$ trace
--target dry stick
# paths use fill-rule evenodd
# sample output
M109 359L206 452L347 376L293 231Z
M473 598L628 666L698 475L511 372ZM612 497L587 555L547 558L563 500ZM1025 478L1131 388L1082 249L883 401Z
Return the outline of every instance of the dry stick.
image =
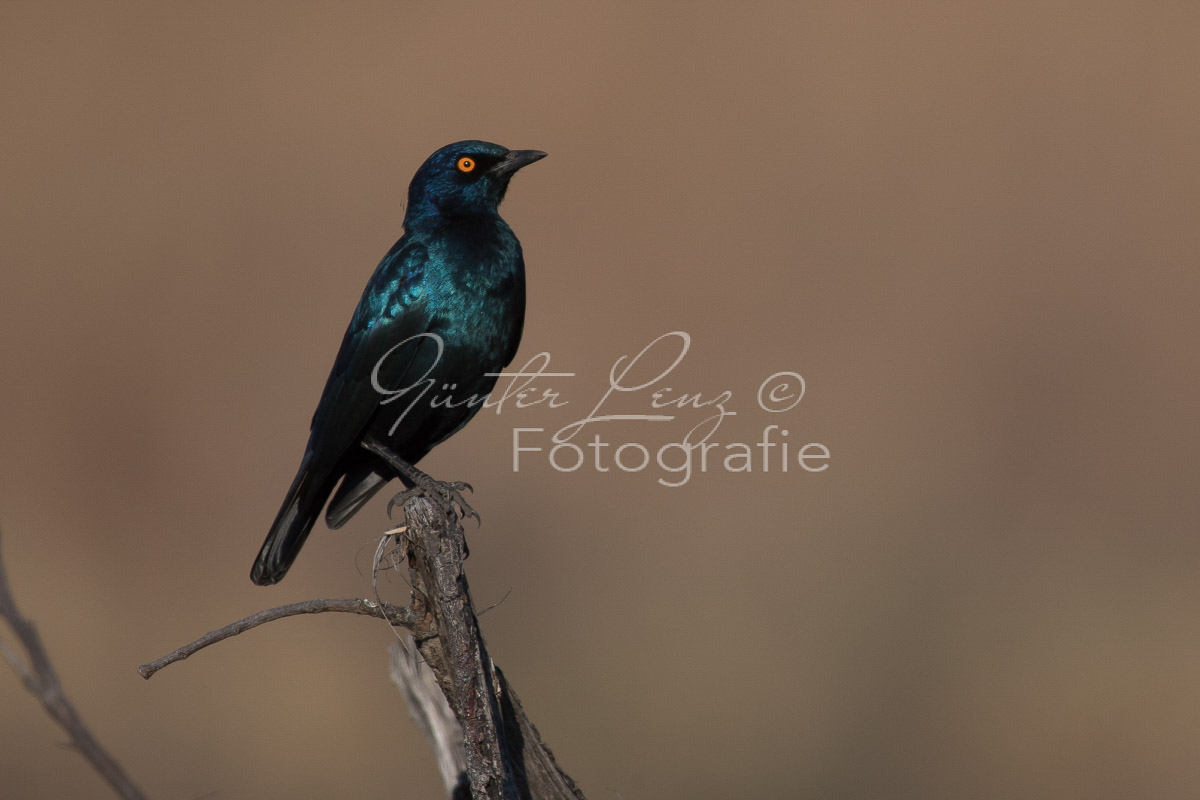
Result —
M463 729L471 799L476 800L587 800L568 775L561 771L505 679L487 654L463 571L465 536L461 527L440 504L420 495L405 502L407 553L413 604L407 608L361 600L314 600L268 610L212 632L173 653L139 668L144 677L209 645L269 621L298 614L337 611L374 616L409 630ZM376 445L369 447L388 461L403 463L389 449Z
M468 768L473 798L514 797L524 800L587 800L569 776L561 770L500 670L491 662L480 632L463 569L465 535L460 524L423 496L405 503L410 539L410 576L414 587L420 589L433 605L438 635L434 637L415 636L420 652L433 670L465 731ZM390 461L392 455L382 447L375 451Z
M28 669L17 659L16 655L4 647L3 654L21 678L26 688L38 698L51 716L70 735L70 744L88 760L119 796L128 800L146 800L144 796L120 766L101 746L84 724L76 709L64 693L60 682L34 624L20 614L10 589L2 558L0 556L0 615L9 623L28 656L33 670Z
M473 798L477 800L515 800L521 796L512 762L505 757L500 705L490 658L483 643L462 568L465 538L461 528L440 506L423 496L406 501L405 510L410 535L419 532L410 538L410 573L414 588L426 597L436 620L437 636L417 639L419 650L439 678L439 682L464 730L467 768ZM390 452L380 454L390 459Z
M471 795L476 800L499 798L526 800L587 800L575 784L559 767L499 669L491 661L482 638L463 568L466 547L465 535L457 517L423 496L405 502L410 577L415 603L426 602L434 618L435 635L413 634L418 648L434 674L463 728ZM407 465L385 446L372 442L365 446L398 468Z
M523 789L522 798L531 798L535 800L586 800L583 793L569 776L559 768L552 753L529 718L500 668L493 665L498 683L498 691L504 716L504 741L506 756L514 764L519 765L518 782Z
M390 677L404 698L413 719L429 741L434 751L447 795L452 800L472 800L467 769L462 727L458 723L431 669L423 660L411 636L402 636L389 649Z
M413 610L389 604L380 604L364 599L314 599L265 610L206 634L198 639L183 646L169 654L137 668L142 677L148 679L163 667L185 659L204 648L268 622L297 615L328 612L343 612L369 616L384 620L392 624L410 629L419 628L417 617Z

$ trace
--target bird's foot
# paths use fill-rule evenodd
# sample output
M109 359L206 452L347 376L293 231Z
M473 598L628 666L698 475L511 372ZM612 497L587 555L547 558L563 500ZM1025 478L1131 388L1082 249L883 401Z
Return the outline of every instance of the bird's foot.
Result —
M463 490L474 491L470 484L456 481L448 482L436 480L396 454L388 446L373 439L366 439L362 445L389 463L412 487L396 495L390 500L387 510L389 518L397 505L402 505L410 499L417 496L426 496L441 507L448 517L457 520L473 516L479 526L482 519L461 494Z
M389 502L387 510L390 517L395 506L401 506L411 498L421 496L427 497L440 506L449 517L456 519L474 518L478 526L482 522L479 515L466 500L462 494L463 490L473 492L471 485L460 481L439 481L420 471L413 468L413 473L410 477L416 483L413 487L397 494Z

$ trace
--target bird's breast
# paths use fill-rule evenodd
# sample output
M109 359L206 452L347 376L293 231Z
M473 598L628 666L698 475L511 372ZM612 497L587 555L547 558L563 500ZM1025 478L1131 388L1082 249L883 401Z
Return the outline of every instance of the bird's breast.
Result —
M431 330L443 337L446 348L478 363L488 371L495 371L507 364L519 341L524 317L525 289L523 261L519 243L502 220L499 225L465 226L450 231L430 251L432 285L426 285L426 300L432 313Z

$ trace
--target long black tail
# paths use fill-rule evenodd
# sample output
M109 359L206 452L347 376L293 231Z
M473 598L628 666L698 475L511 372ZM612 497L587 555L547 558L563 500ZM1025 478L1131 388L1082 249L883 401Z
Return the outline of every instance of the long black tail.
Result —
M314 476L310 469L311 453L306 455L258 555L251 574L252 581L259 585L268 585L277 583L285 576L314 525L336 481L324 476Z
M374 472L368 467L361 467L354 471L347 473L330 500L326 515L326 522L329 528L335 530L341 527L380 489L386 484L387 479Z

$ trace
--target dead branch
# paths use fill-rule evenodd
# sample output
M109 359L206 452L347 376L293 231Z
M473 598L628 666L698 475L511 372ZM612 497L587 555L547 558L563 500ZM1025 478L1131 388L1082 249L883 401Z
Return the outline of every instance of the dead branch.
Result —
M407 562L412 593L410 606L404 608L366 600L314 600L264 611L212 632L162 658L138 668L144 677L209 645L275 619L301 614L334 611L374 616L411 632L421 657L430 669L461 729L468 786L455 784L451 797L479 800L585 800L584 795L557 765L502 673L493 664L484 644L463 569L466 550L465 535L456 515L448 514L442 505L419 495L404 502L407 525L393 532L403 537L401 553ZM393 456L386 448L375 448L385 459Z
M142 677L147 679L164 667L187 658L201 649L271 621L297 615L330 612L352 613L369 616L384 620L394 625L412 629L417 627L417 622L411 609L388 604L377 603L364 599L315 599L295 603L258 612L243 619L210 632L162 657L137 668Z
M79 714L65 693L38 632L32 622L21 615L11 592L1 556L0 559L0 616L8 622L26 653L31 667L27 667L13 651L6 647L0 648L0 652L21 678L26 688L39 699L48 713L70 737L70 745L88 760L118 795L126 800L145 800L145 797L111 755L104 750L83 722Z
M437 678L423 660L411 636L404 636L389 647L390 677L403 696L411 715L432 746L448 797L452 800L471 800L471 795L462 730L437 682Z
M479 627L463 568L466 546L464 532L456 517L448 516L439 506L422 496L405 502L407 551L415 611L425 605L434 619L433 635L413 634L419 650L432 671L464 731L467 770L473 799L479 800L586 800L571 778L560 769L504 677L489 657ZM375 450L388 459L386 447Z

